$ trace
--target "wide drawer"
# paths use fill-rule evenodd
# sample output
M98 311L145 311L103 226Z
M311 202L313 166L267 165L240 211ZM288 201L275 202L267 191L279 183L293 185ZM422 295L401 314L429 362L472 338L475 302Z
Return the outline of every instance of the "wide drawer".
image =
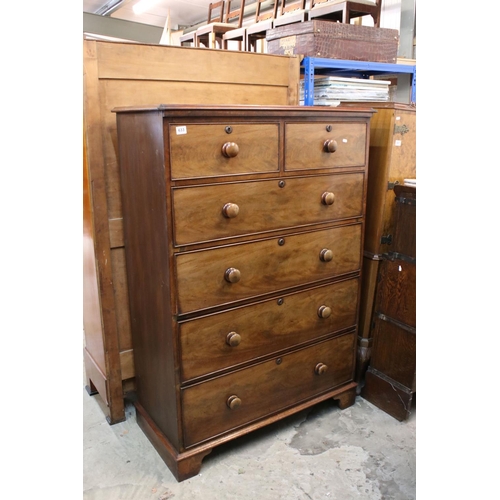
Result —
M306 400L350 381L353 376L355 345L355 334L351 333L291 353L182 390L182 409L184 428L184 445L187 447L237 427L264 417L285 408Z
M179 188L173 190L175 242L179 245L292 227L324 222L362 215L364 173L342 174L304 178L280 179Z
M358 288L359 279L355 278L283 296L278 299L274 299L185 322L179 325L181 353L181 376L184 381L243 363L326 335L330 333L354 327L356 323Z
M278 152L279 142L278 135L279 127L277 123L261 123L255 124L233 123L225 124L180 124L170 125L170 151L171 173L172 179L191 178L250 173L275 172L279 171L279 159Z
M178 253L175 257L175 270L177 281L178 308L177 313L181 314L253 297L359 270L360 266L362 226L360 223L276 238L272 238L204 250Z
M327 168L364 166L366 157L366 136L367 126L363 123L287 123L285 129L285 170L305 170ZM328 153L328 148L333 151Z

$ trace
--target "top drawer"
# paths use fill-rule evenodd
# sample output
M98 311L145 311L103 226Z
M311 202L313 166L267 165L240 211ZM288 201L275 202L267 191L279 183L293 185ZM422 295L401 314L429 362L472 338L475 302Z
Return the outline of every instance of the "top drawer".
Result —
M366 133L367 127L365 123L321 123L287 123L285 127L285 171L343 167L365 166Z
M171 172L172 179L191 178L252 173L275 172L279 170L279 158L278 154L279 136L279 127L277 123L256 123L250 124L238 123L228 124L170 124L170 150Z

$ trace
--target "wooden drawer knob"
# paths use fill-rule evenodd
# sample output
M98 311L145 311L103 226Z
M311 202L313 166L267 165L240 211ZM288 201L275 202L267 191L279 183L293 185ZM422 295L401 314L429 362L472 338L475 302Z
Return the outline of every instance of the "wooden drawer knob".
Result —
M225 280L230 283L235 283L239 282L241 278L241 274L239 270L235 268L228 268L225 272Z
M321 197L321 200L324 205L332 205L334 202L335 197L334 193L330 192L324 192Z
M227 334L226 341L227 344L232 347L235 347L239 345L241 341L241 336L235 332L231 332Z
M324 142L324 151L330 153L334 153L337 149L337 143L335 140L331 139Z
M331 313L332 312L330 307L323 305L319 307L318 312L318 316L323 319L330 317Z
M326 365L322 363L318 363L315 368L315 372L317 375L321 375L325 373L326 372L328 368L327 365Z
M223 215L227 218L233 218L237 216L239 212L239 207L237 204L231 203L227 203L223 206L222 211Z
M239 147L236 143L232 142L226 142L222 147L222 153L225 157L230 158L237 156L239 152Z
M236 409L237 408L241 405L241 399L236 396L237 395L233 395L229 397L226 403L228 407L232 410Z
M322 249L320 253L320 260L324 262L330 262L333 258L333 254L332 250L328 249L324 248L326 249Z

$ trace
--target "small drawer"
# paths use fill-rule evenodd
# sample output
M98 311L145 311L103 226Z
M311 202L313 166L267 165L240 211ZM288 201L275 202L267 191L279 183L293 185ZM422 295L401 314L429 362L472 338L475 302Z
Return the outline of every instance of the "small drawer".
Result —
M268 416L280 410L333 389L352 380L355 354L355 334L351 333L294 352L193 386L182 390L182 411L184 427L184 445L188 447L238 427Z
M363 123L302 123L298 124L287 123L285 129L285 171L346 167L359 167L365 165L366 157L366 141L367 125Z
M175 272L177 280L178 300L178 313L181 314L225 304L304 284L326 279L350 272L359 271L361 256L361 224L353 224L324 230L273 238L209 249L180 253L175 256Z
M193 178L252 173L275 172L279 171L278 140L279 125L275 123L243 124L239 123L217 124L187 124L170 125L170 151L171 173L172 179Z
M175 244L181 245L298 226L324 222L362 215L363 201L364 173L355 173L281 179L177 188L173 189L173 205L175 236Z
M355 278L293 294L284 295L278 298L185 322L179 325L181 353L181 377L185 381L223 369L324 336L330 333L355 327L359 279Z

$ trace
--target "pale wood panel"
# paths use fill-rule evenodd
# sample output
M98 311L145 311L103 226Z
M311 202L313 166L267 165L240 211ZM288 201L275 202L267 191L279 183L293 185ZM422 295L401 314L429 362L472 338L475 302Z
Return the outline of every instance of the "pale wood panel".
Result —
M131 349L129 350L120 352L120 358L121 370L122 380L132 379L135 375L135 371L133 354L133 350Z
M113 275L113 285L115 300L115 306L117 311L121 311L121 314L118 314L116 319L118 332L119 346L120 351L126 350L132 348L132 340L129 310L128 312L129 301L126 269L125 250L122 246L122 248L113 248L111 251L111 259Z
M297 80L299 76L299 58L293 58L243 52L175 47L104 43L98 46L99 70L99 78L151 80L166 80L184 82L226 83L289 86L289 67L294 68Z
M111 248L123 247L124 243L123 237L123 217L118 219L113 219L109 220L110 245Z
M110 249L105 170L104 152L102 136L102 116L100 103L100 87L98 77L98 66L95 43L84 43L84 124L86 140L88 167L88 177L91 194L91 209L89 213L93 225L92 240L93 248L88 245L84 251L84 261L89 251L95 254L95 271L98 285L100 310L93 313L99 315L91 320L95 324L100 324L101 328L93 331L85 330L86 345L92 348L87 358L92 358L92 363L86 362L88 377L98 377L102 373L106 382L99 382L100 386L94 384L101 395L108 403L108 418L110 423L115 423L125 419L119 355L119 343L116 317L119 313L115 307ZM102 356L104 363L93 370L93 361ZM90 274L88 272L84 279L89 279Z

